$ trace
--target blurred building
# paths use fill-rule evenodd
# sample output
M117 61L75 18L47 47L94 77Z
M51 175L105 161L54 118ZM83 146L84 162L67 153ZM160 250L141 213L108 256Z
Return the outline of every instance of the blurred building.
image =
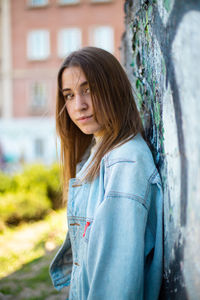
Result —
M46 162L50 162L56 157L54 119L56 88L56 77L58 69L64 57L72 51L84 46L91 45L104 48L120 59L120 51L121 37L124 30L123 1L118 0L0 0L0 90L0 144L7 156L14 160L22 159L30 162L36 159L42 159ZM54 151L49 151L50 144Z

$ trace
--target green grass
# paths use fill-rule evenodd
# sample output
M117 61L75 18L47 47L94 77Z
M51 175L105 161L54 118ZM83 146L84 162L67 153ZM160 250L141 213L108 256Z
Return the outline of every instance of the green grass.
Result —
M0 235L0 278L5 276L19 269L24 265L41 257L45 255L47 251L48 242L53 244L54 248L62 243L65 235L66 230L65 219L65 210L61 210L58 212L54 212L43 220L32 224L24 224L14 229L9 228L5 230L3 234Z
M12 284L10 286L10 281L8 280L6 280L1 282L2 287L0 287L0 292L5 295L11 295L15 296L19 294L23 289L23 288L18 280L13 280Z
M41 296L32 297L26 298L21 299L23 300L44 300L45 298L48 294L48 293L43 292Z
M52 213L42 221L31 224L24 224L14 229L7 228L0 236L0 264L1 268L0 273L0 292L4 295L12 295L15 300L39 300L39 299L43 300L54 294L57 300L65 292L58 292L53 288L49 274L49 265L54 256L65 237L66 231L66 214L65 210L60 210L60 211Z
M10 286L5 286L1 288L0 287L0 292L6 295L7 294L11 294L12 290Z
M48 265L44 267L36 274L36 275L30 278L26 279L25 278L25 282L26 286L27 286L33 289L37 287L41 282L44 284L51 284L51 281L49 276L47 276L47 275L49 271L49 267Z

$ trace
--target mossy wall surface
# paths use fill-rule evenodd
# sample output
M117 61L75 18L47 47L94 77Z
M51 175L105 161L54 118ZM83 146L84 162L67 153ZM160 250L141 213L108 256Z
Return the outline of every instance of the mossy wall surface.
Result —
M132 84L136 101L142 117L147 137L151 146L155 161L161 175L164 189L164 279L161 294L161 299L200 299L200 187L200 84L200 0L127 0L124 5L126 17L126 31L124 35L122 49L124 64Z

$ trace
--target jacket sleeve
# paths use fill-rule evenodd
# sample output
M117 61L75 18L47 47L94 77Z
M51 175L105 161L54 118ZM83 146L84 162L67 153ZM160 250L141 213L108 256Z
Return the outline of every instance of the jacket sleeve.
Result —
M105 173L104 183L105 189L105 195L103 200L97 209L95 214L93 223L91 225L90 234L88 242L87 267L88 271L89 294L87 300L98 300L102 299L107 300L114 300L118 299L123 300L142 300L144 291L144 248L145 232L148 212L143 202L143 197L138 194L138 186L140 186L142 191L147 183L143 174L137 173L135 163L130 161L125 163L123 162L114 163Z

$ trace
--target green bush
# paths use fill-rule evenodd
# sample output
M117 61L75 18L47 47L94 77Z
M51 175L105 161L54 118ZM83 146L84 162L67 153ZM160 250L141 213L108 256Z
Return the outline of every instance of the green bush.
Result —
M49 167L39 164L28 165L24 168L23 172L10 176L0 173L0 219L7 224L17 224L21 221L37 220L41 218L51 209L57 209L62 207L62 198L59 167L56 163Z
M60 177L60 170L58 164L53 164L50 168L48 172L47 178L48 178L47 190L47 194L50 199L52 203L52 208L54 209L58 209L62 207L63 206L62 195Z
M4 223L9 224L16 225L22 221L38 220L45 216L51 208L51 202L44 193L38 193L34 191L30 192L21 191L23 192L11 193L7 193L1 196L0 197L0 218Z
M41 191L44 192L51 201L53 210L54 209L59 209L62 205L62 197L60 181L60 173L58 164L54 164L48 168L43 165L39 164L34 164L36 165L32 165L26 166L26 167L23 172L24 173L19 174L14 177L14 181L15 181L17 186L17 190L19 190L32 191L33 189L39 192Z
M12 190L15 190L16 188L16 183L14 179L10 176L0 171L0 194L3 193L8 192Z
M44 165L38 164L34 164L36 165L26 165L22 173L20 173L14 176L14 180L15 180L17 186L17 190L23 190L30 191L35 188L40 190L41 189L47 189L48 181L48 169Z

